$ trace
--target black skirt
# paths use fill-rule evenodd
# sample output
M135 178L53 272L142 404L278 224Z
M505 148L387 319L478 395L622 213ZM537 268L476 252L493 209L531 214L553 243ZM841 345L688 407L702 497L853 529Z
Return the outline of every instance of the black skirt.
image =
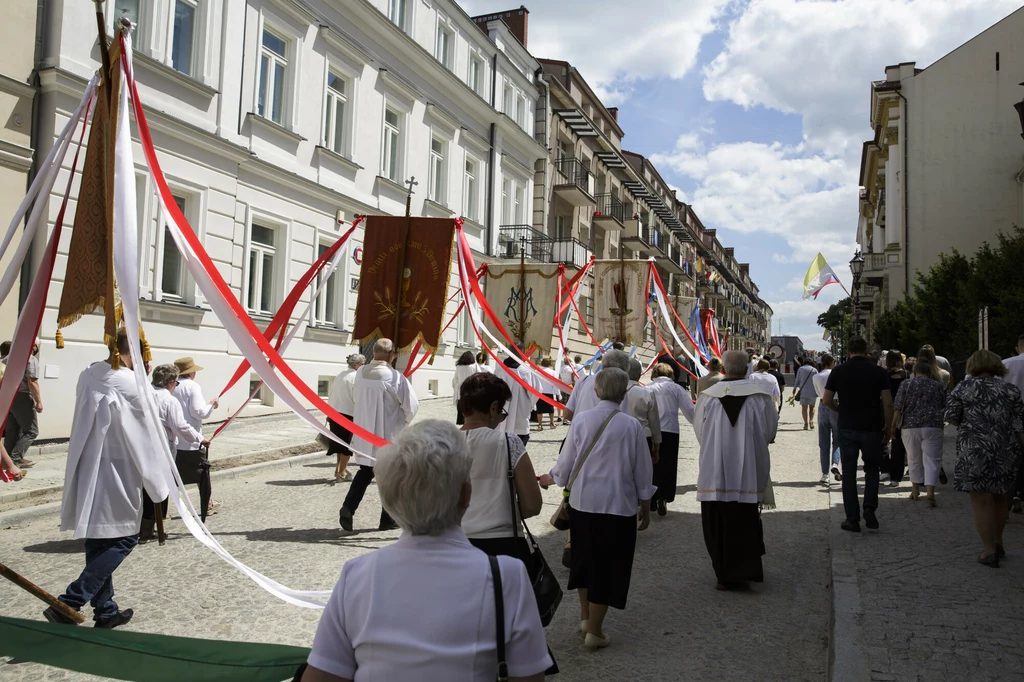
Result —
M549 414L554 413L554 409L555 409L552 405L545 401L538 399L536 406L536 414ZM546 396L548 397L553 399L553 396Z
M584 588L588 590L588 602L602 604L621 610L625 608L629 589L637 534L637 517L590 513L572 510L570 531L571 551L571 562L568 589Z
M762 557L765 553L762 524L757 503L721 502L701 502L701 512L704 538L719 583L725 585L750 581L763 582Z
M658 488L652 499L652 503L663 498L668 503L673 502L676 496L679 441L679 434L663 431L661 443L659 449L659 458L658 463L654 465L653 484Z
M522 560L530 555L529 545L524 537L510 537L488 538L468 538L471 544L485 553L492 556L511 556Z
M339 424L328 418L328 424L332 433L339 437L346 443L351 443L353 436L352 432L346 429ZM347 448L332 440L331 440L328 446L326 456L341 454L347 456L351 456L351 451ZM347 419L352 420L352 416L341 414Z

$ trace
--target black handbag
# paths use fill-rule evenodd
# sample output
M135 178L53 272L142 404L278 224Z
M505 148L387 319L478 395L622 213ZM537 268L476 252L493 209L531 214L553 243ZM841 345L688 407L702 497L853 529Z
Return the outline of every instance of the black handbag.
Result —
M526 525L525 520L521 520L521 513L517 515L519 507L515 489L510 449L506 434L506 447L508 459L508 481L512 512L513 539L518 538L517 528L521 522L529 549L529 555L520 558L526 566L540 614L542 625L546 627L552 620L563 597L563 592L557 579L544 557L538 544Z
M201 511L201 519L205 524L210 500L212 496L212 485L210 475L210 465L207 448L203 448L193 451L177 450L175 460L179 475L184 485L199 484Z

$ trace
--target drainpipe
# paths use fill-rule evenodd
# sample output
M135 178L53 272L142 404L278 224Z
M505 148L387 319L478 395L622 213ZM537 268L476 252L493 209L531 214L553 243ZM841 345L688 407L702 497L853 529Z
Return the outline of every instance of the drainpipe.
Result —
M493 213L496 164L496 152L495 148L496 128L497 122L490 123L489 143L488 184L486 202L486 251L487 255L493 255L493 243L494 221ZM498 70L497 71L498 55L496 51L492 59L492 77L490 103L495 114L499 115L496 109L496 90Z
M42 135L42 115L39 71L57 66L56 61L48 52L55 43L54 38L46 33L53 26L47 22L48 18L55 22L59 19L47 16L48 3L44 0L36 0L36 23L34 53L34 67L29 80L35 91L33 98L30 119L30 145L33 151L33 160L26 178L25 192L40 171L38 164L45 155L40 155L40 145L48 138L50 147L54 138L52 132L47 136ZM31 286L34 272L35 243L31 243L20 273L18 300L18 311L22 310Z
M543 70L539 68L536 73L536 78L543 90L542 100L544 108L541 116L535 115L535 119L543 122L543 141L537 140L543 145L547 152L539 171L535 168L535 180L534 184L535 190L538 186L536 179L536 174L542 174L544 180L539 184L543 192L541 203L542 231L548 233L550 229L549 220L550 205L548 199L548 171L550 160L550 149L549 145L551 125L550 108L550 86L546 78L543 74ZM535 140L538 133L535 129ZM535 195L534 199L535 203L537 199ZM555 238L561 238L560 234Z
M908 179L909 121L908 114L909 110L907 98L897 89L897 94L904 102L903 121L904 125L903 146L903 193L904 197L903 244L904 268L905 279L904 288L905 296L909 296L909 265L908 261L909 249L909 184Z

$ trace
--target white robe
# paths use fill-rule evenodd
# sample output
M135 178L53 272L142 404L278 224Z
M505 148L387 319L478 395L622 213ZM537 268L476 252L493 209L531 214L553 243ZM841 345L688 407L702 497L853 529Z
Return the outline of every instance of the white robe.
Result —
M457 406L460 395L460 389L462 384L466 379L475 374L486 370L482 370L480 366L475 363L467 365L457 365L454 370L452 381L452 403Z
M79 378L68 452L61 510L61 531L74 531L74 538L100 539L123 537L139 533L142 515L142 491L144 486L153 500L163 500L169 495L167 464L161 455L157 438L165 438L147 423L139 390L133 372L125 368L114 370L107 362L96 362L81 373Z
M746 379L737 381L723 381L703 391L696 405L693 426L700 448L696 500L750 503L763 502L770 475L769 443L775 438L778 423L778 412L767 389L767 384ZM732 425L719 398L726 396L749 396L741 409L735 426Z
M536 405L538 398L527 390L510 376L509 371L516 373L522 380L539 392L543 392L542 384L533 371L523 363L516 369L511 369L506 366L502 369L498 369L499 376L508 384L512 394L512 399L505 406L508 416L497 429L501 431L518 435L530 435L530 416Z
M385 361L374 360L358 370L355 386L355 402L353 420L355 424L390 442L411 422L419 407L418 401L406 377ZM356 435L352 439L351 447L375 458L378 448ZM353 460L359 466L373 466L375 461L356 453Z

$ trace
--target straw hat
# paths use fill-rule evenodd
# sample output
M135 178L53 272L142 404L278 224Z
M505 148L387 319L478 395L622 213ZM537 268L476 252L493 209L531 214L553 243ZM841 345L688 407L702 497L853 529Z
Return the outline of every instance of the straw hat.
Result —
M178 370L179 375L189 374L200 371L203 367L196 365L192 357L184 357L177 359L174 363Z

